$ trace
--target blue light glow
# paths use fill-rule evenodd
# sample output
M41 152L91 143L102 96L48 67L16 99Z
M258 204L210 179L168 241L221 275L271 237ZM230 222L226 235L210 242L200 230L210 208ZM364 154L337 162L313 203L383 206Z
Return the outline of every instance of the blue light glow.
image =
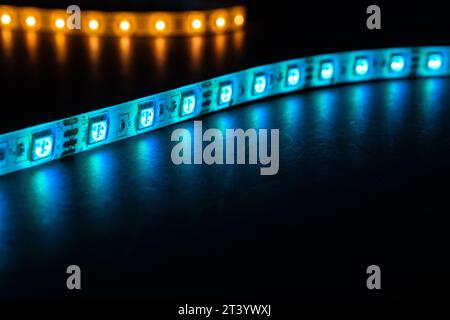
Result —
M266 90L267 82L266 76L263 74L259 74L261 75L256 75L254 79L254 93L259 94L263 93Z
M40 159L45 158L51 155L53 148L53 137L54 136L51 135L47 136L34 139L33 151L33 159L36 160Z
M193 113L195 109L196 99L195 95L192 94L192 95L185 96L183 99L182 106L182 115L188 115Z
M91 143L98 142L102 141L106 139L107 133L108 125L106 120L102 120L100 121L91 123L90 134L90 141Z
M427 65L428 69L433 70L438 70L442 67L443 61L442 55L439 53L431 53L433 54L429 54L427 60Z
M341 84L393 79L450 76L450 46L425 46L423 47L404 47L329 53L286 60L258 66L190 84L130 101L30 127L0 134L0 176L9 173L36 166L51 160L86 151L91 148L148 132L154 128L176 124L187 119L224 109L267 97L304 89L324 87ZM258 124L262 120L257 116L258 110L253 117ZM53 137L51 141L38 140L49 136Z
M147 128L151 126L153 124L154 118L154 108L152 107L148 107L150 108L145 108L140 110L139 127L139 129Z
M334 66L332 62L323 62L321 63L320 72L320 78L323 80L330 80L333 76L334 70Z
M231 101L232 97L232 85L230 84L223 84L225 85L221 85L219 95L220 95L220 99L219 103L222 104L228 103Z
M300 72L298 68L299 67L290 67L287 72L287 85L290 86L294 86L298 84L300 80Z
M362 76L367 74L369 69L369 62L367 58L357 58L355 61L355 70L354 70L356 75Z
M404 70L405 66L405 58L401 55L394 55L391 57L390 64L390 70L394 72L400 72Z

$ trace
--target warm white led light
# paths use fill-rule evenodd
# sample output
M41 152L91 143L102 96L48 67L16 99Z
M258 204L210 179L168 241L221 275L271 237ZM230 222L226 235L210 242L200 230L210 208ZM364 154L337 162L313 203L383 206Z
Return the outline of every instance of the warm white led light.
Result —
M244 21L244 17L241 15L236 15L234 19L234 23L239 26L243 25Z
M89 21L88 25L91 30L98 30L99 26L100 26L98 20L94 19L93 19Z
M130 22L126 20L122 20L124 21L121 21L120 25L120 29L123 31L128 31L130 28Z
M223 17L220 17L216 19L216 26L220 28L225 26L226 21L225 20Z
M2 24L7 25L9 25L10 24L12 20L11 16L7 14L4 14L1 16L1 20Z
M33 16L28 16L25 21L26 25L30 27L34 27L36 25L37 21L35 17Z
M56 28L60 29L64 28L65 24L65 23L64 19L60 18L58 18L55 22L55 24Z
M155 24L155 26L156 30L161 31L165 30L166 28L166 23L162 20L158 20Z
M202 27L202 23L200 19L194 19L192 22L192 27L197 30L201 28Z

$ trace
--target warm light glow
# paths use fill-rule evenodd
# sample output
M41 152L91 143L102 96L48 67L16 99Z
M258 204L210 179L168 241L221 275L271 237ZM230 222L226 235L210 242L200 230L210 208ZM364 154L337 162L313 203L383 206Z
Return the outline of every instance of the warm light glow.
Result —
M158 20L155 24L155 28L160 31L163 31L166 27L166 23L164 21L160 20Z
M192 27L195 29L200 29L202 26L202 22L198 19L196 19L192 21Z
M7 14L3 14L1 17L1 20L2 24L6 25L10 24L12 19L11 20L11 16Z
M234 22L235 24L240 26L241 25L244 23L244 17L241 15L236 15L234 19Z
M91 30L98 30L99 26L99 24L98 20L93 19L91 20L90 20L88 25Z
M18 28L23 30L62 33L83 33L91 35L112 35L121 37L134 35L141 36L151 36L192 35L204 33L222 33L228 30L233 31L239 30L246 22L246 6L220 7L213 9L202 9L172 12L162 11L131 12L125 11L94 11L88 10L83 13L83 18L74 20L76 27L71 28L65 9L50 9L37 7L5 6L0 5L0 27L7 29L13 29ZM81 32L72 32L71 29L81 29ZM82 22L82 26L77 25Z
M128 31L130 28L130 22L126 20L124 20L120 22L120 29L123 31Z
M30 27L34 27L35 26L37 22L35 17L33 16L28 16L25 21L26 25Z
M65 23L64 19L60 18L56 20L55 23L56 28L60 29L64 28L65 24Z
M225 26L225 19L222 17L220 17L216 19L216 26L220 28Z

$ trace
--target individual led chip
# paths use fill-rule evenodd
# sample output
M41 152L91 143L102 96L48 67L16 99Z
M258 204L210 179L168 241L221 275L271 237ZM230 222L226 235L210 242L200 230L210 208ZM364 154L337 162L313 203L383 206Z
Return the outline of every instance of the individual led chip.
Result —
M108 121L107 116L106 114L103 114L89 118L89 144L92 144L100 142L106 140L108 131Z
M367 58L363 57L360 57L355 59L354 71L355 75L362 76L366 75L368 73L369 69L369 62Z
M265 74L263 73L259 73L254 76L253 87L253 94L261 94L265 92L267 85L267 78Z
M404 56L399 54L396 54L391 56L389 65L391 72L393 72L398 73L403 71L405 67L405 60Z
M51 156L53 152L54 139L53 134L51 129L43 131L33 134L32 145L32 160L34 161L46 158Z
M233 91L232 84L229 82L225 82L220 85L219 94L219 105L225 104L230 102L232 98Z
M150 127L153 125L155 116L155 109L154 104L151 100L150 102L146 102L139 105L138 118L138 129L142 130Z
M443 58L442 54L438 53L429 53L427 57L427 69L435 71L440 70L443 64Z
M300 80L300 71L298 67L296 66L290 66L292 67L288 67L287 71L286 84L289 88L289 86L294 86L298 84Z
M320 65L320 71L319 76L321 80L329 80L333 78L334 71L334 67L333 62L329 61L323 61Z
M192 92L190 92L183 95L181 107L181 115L184 116L192 114L194 112L196 104L196 97L194 93Z

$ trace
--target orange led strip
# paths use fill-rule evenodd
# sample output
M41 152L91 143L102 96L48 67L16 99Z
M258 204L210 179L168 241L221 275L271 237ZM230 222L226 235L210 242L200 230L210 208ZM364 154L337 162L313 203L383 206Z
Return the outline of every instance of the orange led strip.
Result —
M124 36L167 36L190 35L227 32L241 29L246 21L246 7L240 6L200 11L189 11L177 12L163 11L141 12L109 12L81 10L80 15L81 22L79 29L69 27L68 20L70 16L65 9L46 9L30 7L0 6L0 28L38 31L47 32L58 32L70 34L86 34Z

